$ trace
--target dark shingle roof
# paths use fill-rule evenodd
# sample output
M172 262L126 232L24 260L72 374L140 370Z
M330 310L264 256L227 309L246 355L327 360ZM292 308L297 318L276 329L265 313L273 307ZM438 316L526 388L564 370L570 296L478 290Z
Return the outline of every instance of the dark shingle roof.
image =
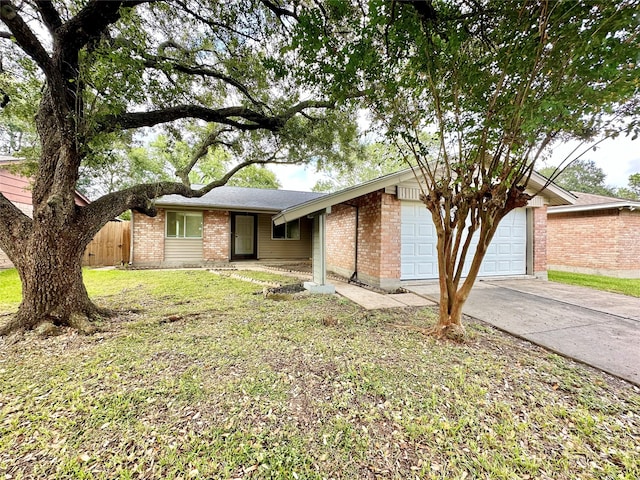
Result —
M619 202L627 202L629 199L624 199L596 194L585 193L583 192L572 191L571 193L576 196L576 200L575 205L588 205L603 204Z
M548 214L552 214L594 211L612 209L627 209L635 211L640 209L640 201L610 197L601 195L578 192L571 192L576 198L574 205L553 206L549 207Z
M284 209L325 195L325 193L252 188L225 186L214 189L200 198L186 198L179 195L169 195L159 198L155 203L160 206L198 207L237 210L256 210L274 212L278 212Z

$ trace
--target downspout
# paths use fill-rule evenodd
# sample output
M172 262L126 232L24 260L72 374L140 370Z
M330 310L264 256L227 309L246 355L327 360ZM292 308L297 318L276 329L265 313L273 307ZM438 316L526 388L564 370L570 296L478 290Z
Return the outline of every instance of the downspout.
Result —
M351 204L345 203L345 205L355 208L355 246L354 271L349 279L349 283L359 283L358 278L358 249L359 227L359 206Z
M128 264L133 266L134 256L134 212L135 211L131 210L130 231L130 251L129 256L130 256Z

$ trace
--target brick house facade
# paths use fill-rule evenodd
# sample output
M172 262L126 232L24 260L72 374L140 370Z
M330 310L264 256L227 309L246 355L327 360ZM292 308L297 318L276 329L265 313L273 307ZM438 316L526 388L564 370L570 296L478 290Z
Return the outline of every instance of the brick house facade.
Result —
M548 262L547 255L548 229L547 210L547 206L545 205L541 207L531 209L533 216L533 274L538 277L546 277L547 267Z
M338 204L327 217L327 270L349 278L357 269L360 282L383 287L395 288L400 275L400 201L394 196L380 190L357 198L348 203ZM358 250L356 263L356 245Z
M156 217L150 217L134 211L132 222L133 254L133 263L138 266L162 266L165 262L165 227L166 209L159 209ZM230 247L230 224L228 211L204 210L203 215L202 256L203 264L212 264L228 262Z
M401 286L401 202L396 196L380 190L334 206L327 216L326 253L326 264L328 270L349 279L357 270L357 279L361 282L388 290L392 290ZM547 264L547 206L528 208L533 226L528 254L531 266L526 273L539 277L546 278Z
M132 223L133 249L133 265L162 266L208 265L242 259L308 259L313 255L315 281L317 272L331 272L388 290L397 289L404 280L437 279L437 258L431 218L419 198L420 189L411 170L405 170L331 194L219 187L198 200L172 196L157 200L158 214L154 219L135 212ZM546 203L558 205L571 203L572 196L552 185L549 192L536 198L529 207L514 213L496 237L503 237L494 246L491 259L482 262L488 266L480 275L527 275L546 276L547 262L547 226ZM547 179L532 177L533 187L540 189Z
M219 187L198 200L172 195L157 200L158 214L152 218L134 211L132 222L132 265L154 267L163 266L202 266L226 263L237 259L234 242L243 232L233 232L239 216L251 225L250 254L238 254L243 258L262 260L269 259L288 260L309 260L311 256L311 221L305 218L297 221L293 230L289 229L281 239L273 233L271 217L284 207L293 203L297 203L323 195L319 193L283 191L235 187ZM169 232L167 228L170 213L191 217L196 222L201 222L199 231L190 237L182 230Z
M313 259L323 263L328 271L388 290L396 289L406 280L435 279L437 275L434 228L428 228L431 221L425 206L418 200L420 190L411 171L402 171L283 211L274 217L275 222L285 222L304 216L324 215L326 219L326 238L325 259ZM527 208L514 212L511 225L507 224L501 235L511 236L506 243L498 244L493 250L492 268L487 268L481 275L529 275L546 278L547 264L547 204L557 205L570 204L574 198L568 193L552 184L545 193L535 198ZM430 270L417 268L408 273L412 265L405 266L421 256L429 257ZM542 177L533 175L530 187L536 191L547 181ZM414 224L405 223L413 220Z
M574 192L578 200L575 206L567 207L551 207L548 213L548 244L547 251L549 268L555 270L628 278L640 278L640 202Z

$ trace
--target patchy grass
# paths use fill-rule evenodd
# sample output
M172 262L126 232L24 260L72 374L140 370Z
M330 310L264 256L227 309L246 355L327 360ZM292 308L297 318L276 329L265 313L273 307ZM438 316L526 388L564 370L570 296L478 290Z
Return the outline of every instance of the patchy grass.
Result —
M0 313L15 310L21 301L21 286L17 270L13 269L0 270Z
M626 279L594 275L590 275L556 271L548 271L549 280L553 281L592 288L606 291L619 293L631 296L640 297L640 279Z
M439 479L460 478L634 479L640 477L640 394L634 387L477 323L468 323L469 341L460 344L444 343L423 336L415 329L435 320L431 309L366 312L340 297L299 295L288 301L264 299L256 285L199 271L116 271L94 273L105 293L98 296L98 304L120 310L120 315L104 323L100 334L81 336L70 332L45 340L30 334L20 342L0 338L0 474L13 478L89 478L104 479L157 478Z
M123 288L121 283L124 278L131 279L133 275L123 275L124 272L117 270L102 270L87 268L83 269L83 276L89 295L93 297L100 296L111 295L122 292ZM8 269L6 270L0 270L0 313L16 311L21 301L21 286L18 274L16 269Z
M300 282L295 277L282 275L276 273L264 271L260 271L244 270L240 269L234 273L236 273L241 276L261 281L278 283L283 284L291 284Z

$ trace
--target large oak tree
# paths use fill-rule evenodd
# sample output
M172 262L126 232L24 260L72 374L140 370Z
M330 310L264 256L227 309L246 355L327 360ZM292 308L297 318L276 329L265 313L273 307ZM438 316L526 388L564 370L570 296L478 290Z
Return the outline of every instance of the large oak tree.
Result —
M23 300L16 315L0 329L0 333L32 328L42 322L90 329L90 320L103 312L90 300L82 281L81 258L86 245L105 223L130 208L154 216L154 199L167 193L193 197L202 195L225 182L243 166L272 161L297 161L312 155L322 158L336 153L336 145L354 131L331 128L342 119L330 101L312 99L298 87L291 72L299 60L287 46L292 21L298 14L266 0L221 2L213 0L133 1L0 0L0 48L3 60L2 82L34 82L41 86L35 120L40 149L33 181L33 218L29 218L0 194L0 245L18 269L23 287ZM140 184L105 195L83 208L73 203L81 166L107 160L110 146L131 138L130 132L168 124L167 133L179 135L189 121L196 121L207 135L182 139L194 147L192 156L176 171L176 180ZM197 191L190 188L189 173L211 148L227 148L240 160L231 170ZM2 104L21 101L9 95Z

